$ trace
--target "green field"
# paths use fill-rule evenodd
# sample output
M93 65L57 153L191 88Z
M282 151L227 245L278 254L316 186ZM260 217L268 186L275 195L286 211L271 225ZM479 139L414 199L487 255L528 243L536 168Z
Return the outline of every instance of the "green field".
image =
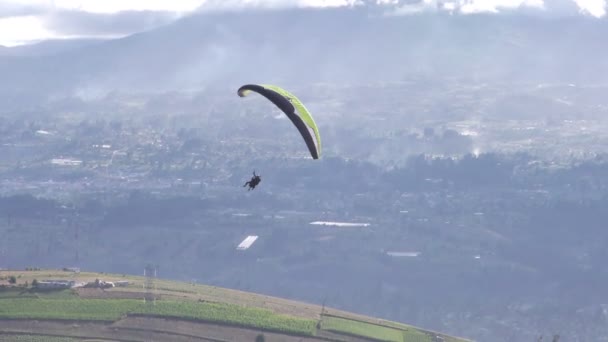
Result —
M325 330L353 335L366 337L381 341L402 342L431 342L431 338L427 335L419 331L413 329L403 330L367 323L342 318L334 317L324 317L321 324L321 328Z
M154 306L147 305L140 300L126 299L78 299L74 298L62 299L30 298L4 298L0 307L0 318L86 320L109 321L115 321L127 314L145 314L159 316L192 319L288 333L311 336L315 334L317 321L279 315L265 309L244 307L235 305L218 303L204 303L180 301L157 301Z

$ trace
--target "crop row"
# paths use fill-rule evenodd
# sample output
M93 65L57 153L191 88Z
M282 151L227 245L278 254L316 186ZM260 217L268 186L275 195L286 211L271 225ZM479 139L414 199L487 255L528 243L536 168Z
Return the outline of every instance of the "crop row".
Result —
M393 328L337 317L329 317L325 316L321 323L321 329L325 330L370 338L380 341L401 342L430 342L431 338L424 333L412 328L402 329Z

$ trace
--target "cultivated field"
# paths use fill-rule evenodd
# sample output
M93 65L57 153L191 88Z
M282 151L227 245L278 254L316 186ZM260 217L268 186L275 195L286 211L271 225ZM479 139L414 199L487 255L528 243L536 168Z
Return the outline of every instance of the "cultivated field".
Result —
M228 289L156 279L152 293L156 301L145 303L144 277L83 272L79 273L51 270L32 271L0 271L0 341L79 341L96 339L100 341L254 341L262 339L268 341L386 341L407 342L466 341L395 322L391 322L294 301ZM99 280L108 282L129 281L124 287L47 290L32 287L32 284L46 279L63 280L72 280L79 284Z

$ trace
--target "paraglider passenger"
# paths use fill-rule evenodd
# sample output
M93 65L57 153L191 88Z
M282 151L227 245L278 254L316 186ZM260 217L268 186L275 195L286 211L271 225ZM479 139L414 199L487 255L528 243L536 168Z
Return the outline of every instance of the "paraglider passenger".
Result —
M243 186L243 187L248 186L249 186L248 192L249 191L255 189L255 188L261 181L261 177L255 174L255 171L253 171L253 176L250 181L247 181Z

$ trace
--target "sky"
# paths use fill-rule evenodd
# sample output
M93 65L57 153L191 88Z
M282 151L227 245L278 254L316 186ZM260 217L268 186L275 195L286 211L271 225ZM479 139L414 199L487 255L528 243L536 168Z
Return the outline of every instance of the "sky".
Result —
M166 24L195 11L216 8L237 8L245 6L280 7L332 7L359 5L363 0L0 0L0 45L11 47L49 39L88 38L111 38L120 37L154 28ZM505 9L532 8L548 12L563 9L586 15L604 19L607 9L607 0L374 0L392 7L395 14L409 14L424 11L441 9L462 14L486 12L497 13Z

